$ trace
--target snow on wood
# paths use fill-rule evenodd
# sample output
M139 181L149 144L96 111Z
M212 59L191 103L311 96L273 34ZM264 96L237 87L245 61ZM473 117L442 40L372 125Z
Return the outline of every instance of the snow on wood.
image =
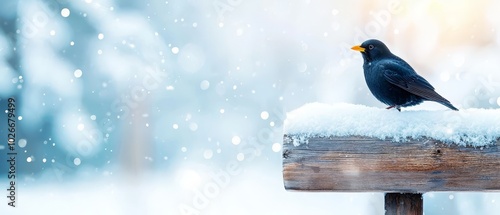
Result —
M415 140L429 138L446 143L452 143L477 147L495 144L500 136L500 109L463 109L459 111L441 110L437 111L423 110L405 110L401 112L379 108L344 103L331 105L318 103L310 103L288 113L285 122L285 134L293 138L295 146L306 142L307 137L336 137L359 136L377 138L383 140L399 141Z

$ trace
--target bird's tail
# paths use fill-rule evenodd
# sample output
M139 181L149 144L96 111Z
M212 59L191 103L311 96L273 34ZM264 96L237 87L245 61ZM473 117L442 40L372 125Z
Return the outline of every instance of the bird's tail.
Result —
M437 102L455 111L459 111L459 109L453 106L450 102L446 100L447 101L439 101Z
M427 91L424 98L428 100L436 102L441 104L455 111L458 111L458 108L455 107L446 99L433 90L428 90L430 91Z

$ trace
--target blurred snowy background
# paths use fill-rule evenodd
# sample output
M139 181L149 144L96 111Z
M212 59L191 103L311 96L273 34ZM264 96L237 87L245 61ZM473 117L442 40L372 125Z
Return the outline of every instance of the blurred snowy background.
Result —
M383 194L297 193L284 191L281 173L281 152L282 126L287 112L309 102L344 102L383 107L369 92L363 79L361 55L348 49L368 38L378 38L385 42L394 53L405 59L443 95L459 108L498 108L500 104L500 1L435 0L413 1L356 1L214 0L208 1L58 0L3 1L0 10L0 104L4 108L8 97L18 98L18 200L16 209L7 208L7 199L0 206L0 214L237 214L383 214ZM425 195L425 214L497 214L500 209L500 193L429 193ZM7 186L7 162L1 161L0 170L2 190ZM438 104L427 103L414 109L446 109ZM6 154L6 142L1 142L0 153ZM2 125L0 133L6 137L6 127ZM0 115L0 122L6 122L6 115Z

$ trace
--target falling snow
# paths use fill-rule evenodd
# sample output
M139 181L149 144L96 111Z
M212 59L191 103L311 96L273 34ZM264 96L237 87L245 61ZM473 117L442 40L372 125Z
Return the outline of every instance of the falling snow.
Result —
M70 14L70 10L67 8L63 8L61 11L61 16L66 17L68 17Z
M233 136L231 142L235 145L236 145L240 144L241 140L242 139L238 136Z
M74 75L76 78L80 78L81 77L83 73L82 70L78 69L74 71Z
M496 2L459 2L447 3L398 1L365 3L332 1L258 2L243 0L132 2L85 0L81 1L20 1L4 5L0 12L3 27L0 33L0 104L6 117L9 112L5 98L16 98L16 141L19 195L18 214L48 213L55 207L63 214L79 213L86 214L115 213L119 211L161 211L167 214L184 214L179 210L185 205L189 214L309 214L314 207L314 214L383 214L382 196L373 194L290 194L282 188L281 168L284 133L332 135L364 135L399 139L429 135L446 141L487 146L497 136L500 104L500 78L498 66L500 38L498 34L500 5ZM349 49L368 37L380 38L435 86L437 91L462 109L456 113L442 110L431 102L399 112L386 110L370 93L364 81L361 55ZM497 214L500 209L500 195L493 193L427 193L425 197L427 214ZM74 193L82 194L79 201L68 201ZM140 199L131 210L128 199ZM5 154L9 147L0 143L0 152ZM393 117L392 124L382 123L385 117ZM105 204L110 199L118 199L112 204ZM354 14L366 14L361 19ZM5 161L0 166L7 170ZM340 102L345 108L336 108ZM319 101L316 105L303 105Z

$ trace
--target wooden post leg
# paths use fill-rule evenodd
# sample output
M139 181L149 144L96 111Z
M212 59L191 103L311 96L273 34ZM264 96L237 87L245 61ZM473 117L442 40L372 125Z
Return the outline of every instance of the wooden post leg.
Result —
M385 215L423 215L423 197L421 193L414 194L410 193L385 193L385 211L386 211Z

